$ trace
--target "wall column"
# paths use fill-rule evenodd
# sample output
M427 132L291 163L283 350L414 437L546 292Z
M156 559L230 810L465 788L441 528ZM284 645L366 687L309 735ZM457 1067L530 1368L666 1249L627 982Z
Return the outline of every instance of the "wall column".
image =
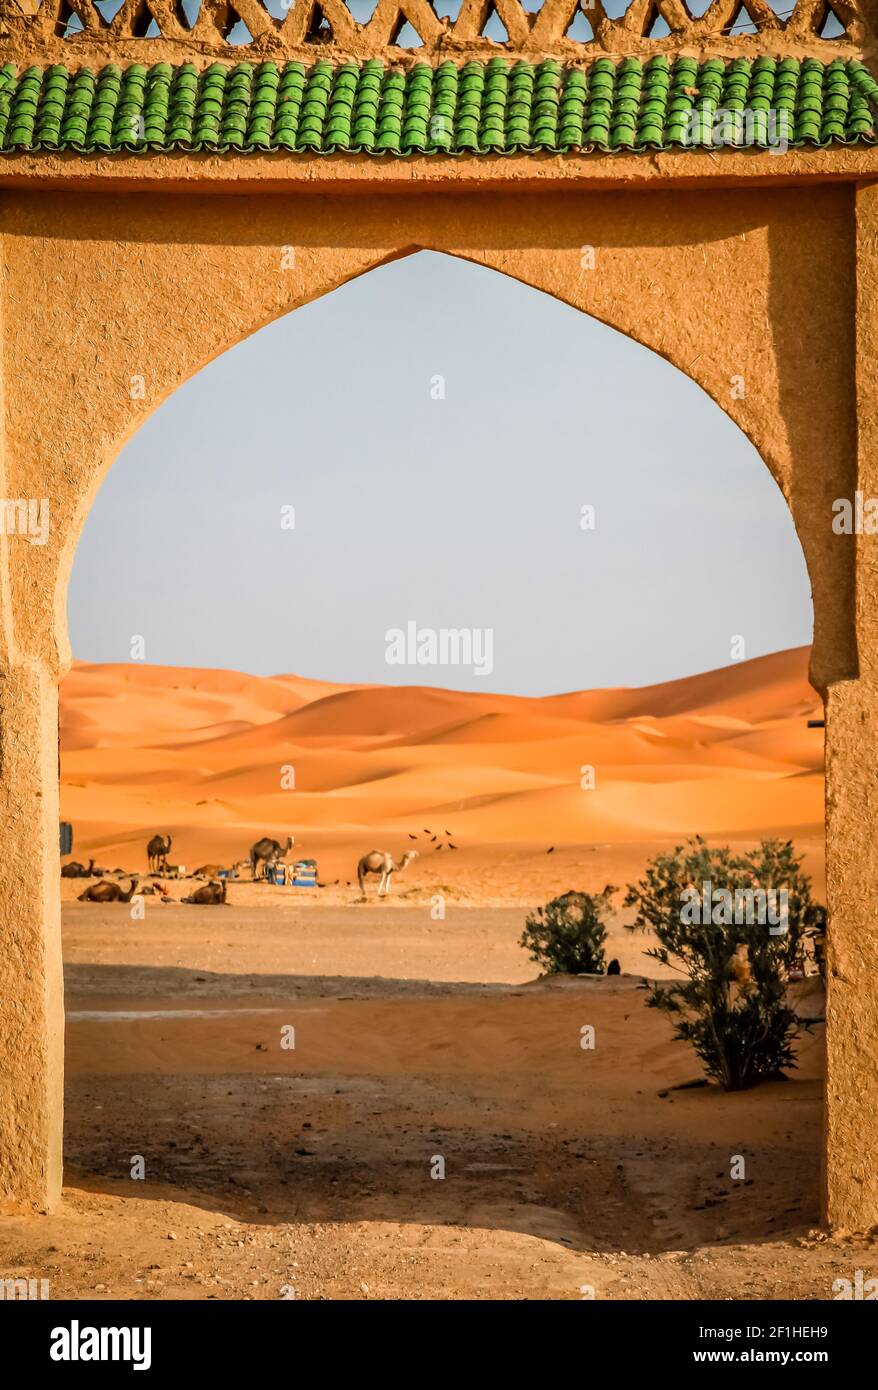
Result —
M63 984L60 935L58 816L59 812L57 746L58 724L57 682L54 673L37 666L13 665L0 674L0 1211L48 1210L61 1194L63 1102Z
M824 1166L824 1216L835 1230L866 1231L878 1225L878 534L859 534L853 539L856 547L855 621L859 668L859 679L830 686L827 701L827 888L828 908L826 1142ZM857 489L867 498L878 498L878 184L856 190L856 311Z

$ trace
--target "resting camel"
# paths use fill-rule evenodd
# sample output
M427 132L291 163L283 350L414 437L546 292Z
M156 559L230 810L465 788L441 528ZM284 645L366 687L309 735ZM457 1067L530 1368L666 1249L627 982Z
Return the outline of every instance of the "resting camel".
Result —
M170 834L164 837L156 833L147 844L148 868L149 873L161 873L167 864L167 856L170 851L172 840Z
M365 879L368 874L380 875L378 897L385 896L389 893L393 872L403 872L408 864L419 855L417 851L407 851L399 864L394 860L391 854L375 850L365 855L359 860L357 871L361 895L361 900L365 900Z
M264 866L263 872L278 861L294 847L294 838L288 835L286 847L281 846L277 840L265 836L253 844L250 850L249 859L253 881L257 876L257 865L262 861Z
M103 903L118 902L129 903L137 890L137 879L132 877L128 893L124 892L120 884L114 882L106 881L89 886L79 897L78 901Z
M74 861L62 867L61 874L64 877L80 877L84 878L95 877L102 877L107 873L106 869L95 867L95 860L91 857L88 866L81 865L78 861Z
M194 878L213 879L219 878L224 875L230 878L237 878L242 871L250 866L250 861L247 859L233 863L231 867L227 869L223 866L215 863L206 864L193 870L189 876Z
M226 895L227 889L226 880L209 882L194 890L192 894L180 900L184 903L206 905L217 905L226 904Z

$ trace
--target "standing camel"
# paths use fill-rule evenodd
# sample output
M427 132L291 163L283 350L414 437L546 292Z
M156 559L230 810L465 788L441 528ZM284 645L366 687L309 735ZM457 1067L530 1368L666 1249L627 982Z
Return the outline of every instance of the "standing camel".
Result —
M161 873L167 862L167 856L171 849L172 839L171 835L163 836L157 834L152 837L147 846L148 864L148 872L153 873Z
M417 851L407 851L399 864L394 860L391 854L377 850L364 855L359 861L357 869L361 900L365 900L365 881L367 874L380 875L378 897L386 896L390 890L392 876L394 872L403 872L409 863L419 855Z
M132 877L128 893L124 892L120 884L114 882L106 881L91 885L79 896L78 900L84 902L108 903L113 902L129 903L137 890L137 877Z
M257 879L257 867L259 863L263 863L263 874L293 848L294 842L293 837L288 836L286 847L281 846L277 840L265 836L253 844L250 850L249 861L253 880Z

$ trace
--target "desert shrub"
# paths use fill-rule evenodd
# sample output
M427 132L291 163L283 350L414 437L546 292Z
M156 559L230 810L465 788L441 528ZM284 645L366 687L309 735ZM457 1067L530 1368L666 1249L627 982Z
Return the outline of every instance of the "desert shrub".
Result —
M791 842L763 841L756 850L736 855L728 848L712 848L699 836L651 861L641 882L628 887L624 905L637 907L634 927L654 929L659 943L645 954L682 973L682 983L652 985L646 1003L667 1013L673 1020L676 1038L691 1043L709 1075L728 1090L745 1089L783 1074L783 1069L796 1066L793 1043L802 1023L786 999L787 972L802 952L804 937L819 926L824 910L811 899L810 880L802 871ZM766 919L763 901L778 917L781 898L761 898L770 891L786 893L786 918L777 924Z
M609 909L612 895L616 890L612 885L607 885L601 894L567 893L537 909L536 916L528 916L519 944L530 952L530 958L538 964L546 974L603 973L605 968L604 943L607 935L604 918Z

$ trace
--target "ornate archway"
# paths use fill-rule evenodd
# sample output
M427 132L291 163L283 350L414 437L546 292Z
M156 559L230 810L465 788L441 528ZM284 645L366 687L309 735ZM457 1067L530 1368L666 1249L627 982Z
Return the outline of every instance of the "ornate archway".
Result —
M811 575L816 620L811 679L827 700L829 973L825 1216L835 1226L864 1229L878 1222L878 1179L862 1127L878 1106L878 1073L872 1063L878 1011L878 939L865 885L878 867L873 841L877 565L868 535L834 535L832 501L878 490L873 457L878 208L871 8L837 6L846 30L836 39L820 39L821 6L801 0L786 24L761 0L747 0L755 34L733 32L734 5L719 0L696 22L673 0L631 5L620 22L589 8L597 51L564 36L575 6L548 0L536 16L497 0L510 43L495 46L479 37L490 6L464 4L453 26L437 19L425 0L398 6L381 0L367 26L357 26L341 3L296 3L281 24L258 4L203 3L190 30L169 3L124 4L110 23L86 0L64 10L46 0L29 15L5 2L2 81L4 499L47 499L51 526L45 546L7 524L2 540L0 728L3 867L0 1194L9 1205L47 1207L58 1195L61 1166L62 1009L57 884L57 681L68 659L63 597L76 540L95 491L120 446L147 414L200 366L268 321L385 261L424 246L476 261L546 291L648 345L696 380L751 438L787 497ZM754 117L733 145L707 137L718 110L791 114L783 151ZM253 37L244 50L229 49L225 35L237 15ZM413 52L395 45L407 18L425 41ZM656 7L671 33L650 38Z

